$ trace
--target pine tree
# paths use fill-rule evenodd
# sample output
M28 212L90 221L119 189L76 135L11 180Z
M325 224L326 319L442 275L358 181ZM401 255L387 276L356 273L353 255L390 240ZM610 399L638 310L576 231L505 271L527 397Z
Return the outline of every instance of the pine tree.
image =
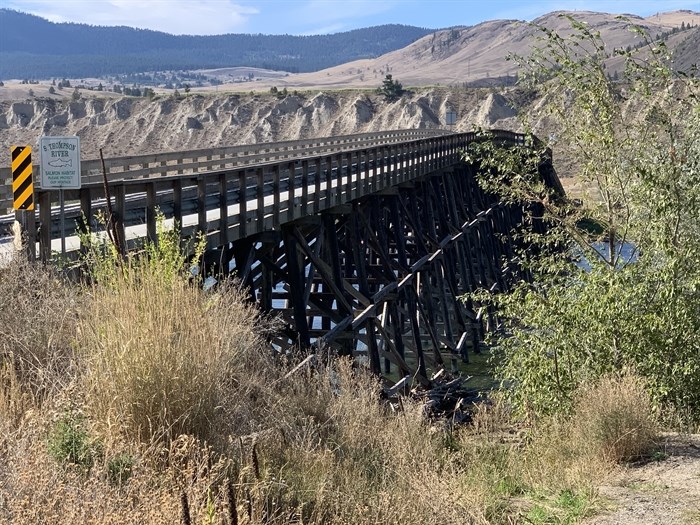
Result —
M383 82L382 87L377 91L384 96L387 101L394 101L401 97L404 92L402 85L399 81L393 80L393 76L387 73Z

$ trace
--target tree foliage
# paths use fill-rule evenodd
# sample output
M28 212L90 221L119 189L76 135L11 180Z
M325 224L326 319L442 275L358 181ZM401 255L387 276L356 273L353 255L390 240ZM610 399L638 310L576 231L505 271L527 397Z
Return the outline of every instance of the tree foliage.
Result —
M383 95L387 101L394 101L399 99L403 95L404 91L402 84L398 80L394 80L392 74L386 74L386 75L381 87L378 90L379 94Z
M532 130L531 122L546 123L551 141L558 158L571 159L574 173L586 190L578 201L561 199L540 180L537 169L543 150L521 148L499 149L487 143L476 145L485 172L480 181L487 190L499 193L505 202L522 203L551 226L547 234L525 233L524 242L531 247L517 260L533 275L533 281L516 286L512 293L493 296L481 292L478 299L493 301L503 321L494 341L499 361L498 372L516 406L542 414L570 409L573 390L604 375L632 369L644 377L657 406L673 405L696 418L700 417L700 117L695 78L673 75L664 46L651 43L642 30L631 26L647 44L635 51L611 50L588 26L570 17L573 33L568 38L542 27L540 44L529 58L514 57L521 65L520 82L539 90L545 101L534 114L524 116L524 125ZM625 78L616 83L607 76L604 63L615 54L626 60Z

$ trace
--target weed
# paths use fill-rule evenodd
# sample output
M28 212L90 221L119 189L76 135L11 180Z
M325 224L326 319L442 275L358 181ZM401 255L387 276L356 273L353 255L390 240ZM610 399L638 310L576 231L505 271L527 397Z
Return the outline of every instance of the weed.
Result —
M534 525L543 525L548 524L557 523L556 518L549 510L540 505L534 505L528 512L526 516L527 521Z
M127 453L121 453L109 458L107 465L107 472L109 481L113 485L120 486L127 482L131 476L135 461L133 456Z
M92 439L84 425L84 418L77 414L69 412L64 414L56 421L48 439L48 452L59 463L75 465L84 469L90 469L99 453L100 447L98 442Z
M666 452L659 450L657 450L652 453L650 460L654 462L659 462L663 461L668 458L668 454Z
M565 512L566 519L570 521L582 517L586 515L590 508L589 498L583 493L578 493L569 489L561 491L556 501L559 508L564 510Z

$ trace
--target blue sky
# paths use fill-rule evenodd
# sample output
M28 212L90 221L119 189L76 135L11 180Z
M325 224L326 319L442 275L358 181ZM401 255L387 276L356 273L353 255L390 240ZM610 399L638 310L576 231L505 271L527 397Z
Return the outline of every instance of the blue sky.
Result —
M635 14L646 16L660 12L681 9L700 11L700 0L436 0L133 0L0 0L0 6L38 15L56 22L77 22L98 25L121 25L158 30L176 34L220 34L227 33L306 34L332 33L387 23L398 23L433 28L441 28L456 25L473 25L486 20L502 18L529 20L553 10L586 10Z

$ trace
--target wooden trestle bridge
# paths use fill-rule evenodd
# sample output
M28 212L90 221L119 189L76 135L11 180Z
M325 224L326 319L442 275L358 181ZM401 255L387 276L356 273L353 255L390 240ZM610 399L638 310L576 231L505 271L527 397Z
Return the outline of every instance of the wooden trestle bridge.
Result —
M374 372L401 376L412 375L427 386L432 372L452 367L478 349L485 315L478 306L458 299L464 293L480 288L507 290L513 279L522 278L506 263L514 254L513 232L523 221L523 209L503 205L480 189L475 179L475 166L464 162L462 154L475 134L411 130L111 159L105 162L112 205L120 237L129 248L148 238L157 243L156 211L179 225L183 240L203 231L209 251L204 258L205 271L237 274L262 310L278 312L287 327L272 343L283 351L294 346L331 348L340 354L364 356ZM55 209L56 192L38 191L39 210L26 221L30 255L48 261L60 235ZM83 161L83 188L65 191L69 214L88 217L94 232L96 212L105 209L105 193L99 161ZM507 145L526 145L530 137L496 130L493 138ZM561 190L549 158L542 158L541 170L548 184ZM82 222L70 220L71 230L66 233L68 249L81 249L74 232Z

